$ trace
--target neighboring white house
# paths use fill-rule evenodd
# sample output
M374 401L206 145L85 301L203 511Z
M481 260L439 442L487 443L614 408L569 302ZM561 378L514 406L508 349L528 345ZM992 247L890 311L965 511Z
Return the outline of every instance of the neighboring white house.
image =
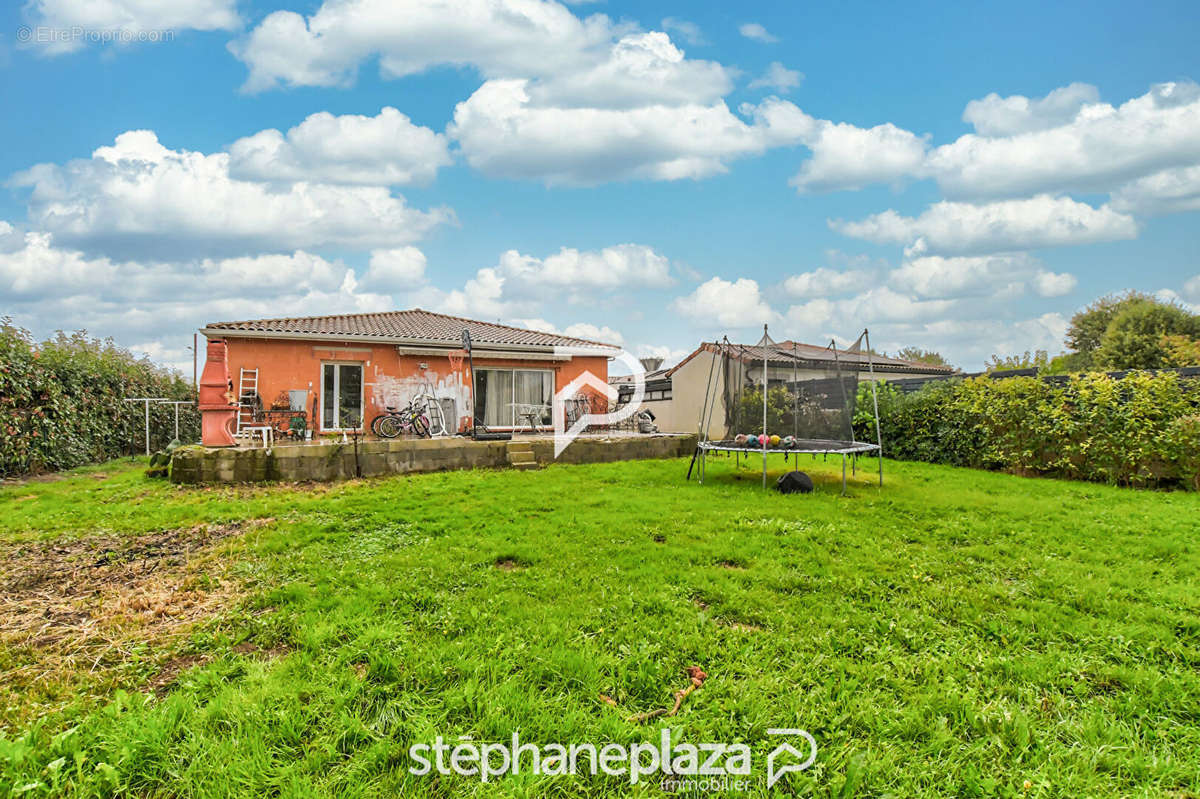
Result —
M657 363L644 361L646 385L643 406L654 414L659 429L665 432L696 432L700 424L701 412L710 383L716 395L708 437L720 437L725 434L724 379L722 347L729 358L741 363L739 373L747 385L761 385L764 354L767 360L768 383L778 384L828 377L835 366L845 373L857 369L860 380L869 380L872 369L876 379L893 379L952 375L953 367L937 366L874 354L870 356L870 370L866 353L835 352L829 348L785 340L767 350L751 345L723 344L705 342L676 365L668 369L657 368ZM614 376L609 382L616 387L631 386L632 376Z

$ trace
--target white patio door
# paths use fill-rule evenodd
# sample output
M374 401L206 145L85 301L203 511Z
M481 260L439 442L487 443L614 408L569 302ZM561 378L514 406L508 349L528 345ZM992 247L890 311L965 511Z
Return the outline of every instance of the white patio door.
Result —
M323 363L321 385L321 430L349 430L359 428L363 421L363 366L359 363Z

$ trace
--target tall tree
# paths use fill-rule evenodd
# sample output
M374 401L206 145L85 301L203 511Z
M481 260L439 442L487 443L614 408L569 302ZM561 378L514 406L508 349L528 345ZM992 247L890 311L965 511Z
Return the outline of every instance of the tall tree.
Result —
M1129 291L1122 294L1112 294L1099 298L1082 310L1073 315L1069 324L1065 339L1068 348L1079 354L1079 358L1074 360L1073 366L1083 369L1093 366L1093 356L1110 324L1119 313L1129 307L1141 303L1156 303L1154 296L1134 291Z
M905 360L937 366L952 366L952 364L936 351L926 350L913 346L908 346L901 349L897 352L896 357Z
M1200 317L1177 305L1151 301L1142 301L1127 306L1114 316L1104 333L1094 355L1094 365L1106 369L1152 369L1172 366L1172 351L1164 340L1170 337L1181 337L1184 341L1200 339Z

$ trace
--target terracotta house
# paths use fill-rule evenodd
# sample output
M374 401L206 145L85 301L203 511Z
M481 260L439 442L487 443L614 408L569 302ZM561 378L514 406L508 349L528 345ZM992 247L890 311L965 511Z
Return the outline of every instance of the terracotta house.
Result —
M360 429L389 405L401 407L418 394L435 398L450 433L469 427L472 413L469 368L461 358L464 328L472 339L475 398L483 424L499 430L528 426L530 419L519 415L531 406L550 406L556 391L586 372L607 382L608 360L620 350L608 344L414 309L403 311L210 323L200 331L211 341L224 340L233 395L243 401L256 395L263 408L303 408L308 428L315 434ZM549 426L552 417L548 409L536 420L540 426Z

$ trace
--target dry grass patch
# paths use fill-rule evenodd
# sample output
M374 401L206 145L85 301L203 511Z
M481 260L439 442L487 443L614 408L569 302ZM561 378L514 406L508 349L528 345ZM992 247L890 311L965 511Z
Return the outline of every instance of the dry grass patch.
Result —
M73 695L103 693L117 687L130 687L131 672L167 656L197 623L235 607L245 592L241 583L230 577L228 552L216 545L274 520L269 518L221 525L203 525L136 536L101 536L57 542L0 543L0 728L41 712ZM155 691L172 682L176 673L194 664L176 658L167 662L148 686Z

